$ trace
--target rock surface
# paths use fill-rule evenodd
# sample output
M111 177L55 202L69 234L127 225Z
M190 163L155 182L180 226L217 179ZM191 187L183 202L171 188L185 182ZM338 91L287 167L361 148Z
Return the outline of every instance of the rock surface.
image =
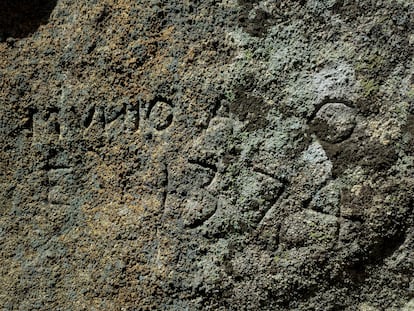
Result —
M180 1L173 0L23 1L18 5L0 1L0 139L1 143L0 198L0 305L6 310L413 310L414 300L414 3L410 0L351 0L259 1L232 0Z

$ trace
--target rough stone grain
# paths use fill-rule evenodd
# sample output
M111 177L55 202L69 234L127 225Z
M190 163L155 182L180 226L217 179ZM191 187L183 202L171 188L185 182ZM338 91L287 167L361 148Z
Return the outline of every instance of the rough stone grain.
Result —
M276 310L413 310L414 277L414 4L412 0L303 0L299 1L231 0L179 1L175 0L31 1L0 1L0 305L3 310Z

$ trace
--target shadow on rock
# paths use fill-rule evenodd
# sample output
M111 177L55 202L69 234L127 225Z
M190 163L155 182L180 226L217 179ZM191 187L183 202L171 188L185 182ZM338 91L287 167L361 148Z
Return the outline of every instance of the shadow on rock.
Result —
M50 14L56 5L57 0L20 0L16 1L8 0L0 0L0 42L5 40L10 37L17 38L22 38L26 37L37 30L40 25L47 23Z

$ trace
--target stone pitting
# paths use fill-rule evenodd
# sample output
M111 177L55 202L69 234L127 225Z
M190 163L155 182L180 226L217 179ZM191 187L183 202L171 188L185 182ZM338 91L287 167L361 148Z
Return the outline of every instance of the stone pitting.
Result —
M414 223L413 38L413 1L319 1L162 1L107 0L99 2L60 0L28 3L20 8L8 3L16 19L0 18L0 261L0 305L6 310L412 310L414 294Z

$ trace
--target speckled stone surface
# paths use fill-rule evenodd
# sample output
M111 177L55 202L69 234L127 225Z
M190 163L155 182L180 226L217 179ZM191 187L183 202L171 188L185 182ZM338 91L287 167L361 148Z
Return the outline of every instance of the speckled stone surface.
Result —
M410 0L212 1L117 0L89 1L24 1L0 1L0 307L4 310L355 310L414 310L414 3Z

